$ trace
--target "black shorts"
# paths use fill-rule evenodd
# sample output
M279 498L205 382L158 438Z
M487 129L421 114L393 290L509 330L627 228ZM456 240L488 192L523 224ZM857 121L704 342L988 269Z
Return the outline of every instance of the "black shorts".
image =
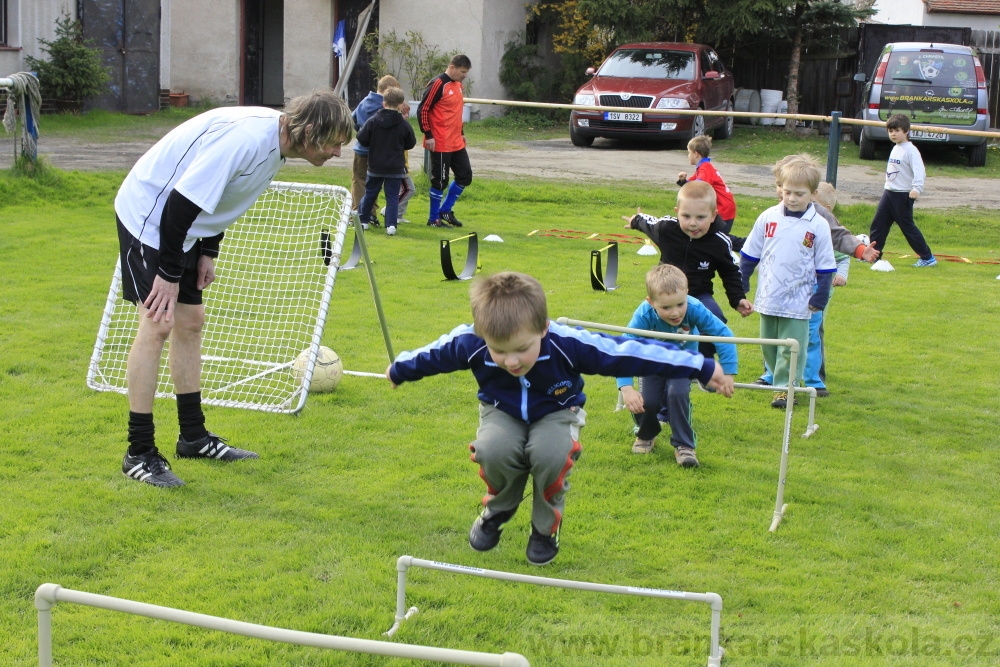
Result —
M149 294L158 271L159 257L159 250L140 243L124 226L116 216L120 248L123 299L135 304L144 302ZM200 239L184 256L183 272L179 284L178 303L193 305L202 305L202 291L197 288L198 264L201 244Z
M473 176L470 160L466 148L453 152L432 152L430 158L431 171L430 178L432 187L443 191L448 184L449 178L449 170L453 173L455 182L464 188L471 184Z

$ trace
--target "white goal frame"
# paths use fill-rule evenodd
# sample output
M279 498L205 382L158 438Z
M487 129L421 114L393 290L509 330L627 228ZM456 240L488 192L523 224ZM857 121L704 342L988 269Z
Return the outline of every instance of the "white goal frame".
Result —
M206 295L202 353L201 390L203 404L293 414L304 409L350 220L351 196L345 188L333 185L274 182L226 233L216 267L217 278ZM138 308L123 300L120 259L115 269L88 370L87 386L95 390L127 394L125 371L128 354L138 328ZM174 398L166 353L162 356L156 393L157 398ZM307 350L307 364L299 377L291 370L297 356Z

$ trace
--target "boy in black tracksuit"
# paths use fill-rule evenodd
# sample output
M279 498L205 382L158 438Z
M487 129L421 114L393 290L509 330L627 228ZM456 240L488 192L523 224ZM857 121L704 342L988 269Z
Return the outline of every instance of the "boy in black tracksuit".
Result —
M359 211L360 219L366 228L371 219L371 214L380 189L384 189L386 201L385 212L386 235L393 236L396 232L400 183L406 176L405 153L416 145L415 135L408 120L398 110L404 102L405 96L400 88L389 88L383 94L383 108L372 115L357 134L357 141L369 150L365 192Z
M747 300L739 267L732 256L732 240L723 230L723 224L717 213L715 191L710 185L702 181L690 181L679 190L676 210L678 217L665 216L658 219L639 210L635 216L622 218L628 220L626 227L639 230L648 236L661 252L660 262L681 268L688 280L690 296L696 298L724 323L728 321L713 296L713 278L718 271L730 305L744 317L753 312L753 305ZM698 348L704 356L714 355L714 344L702 343Z

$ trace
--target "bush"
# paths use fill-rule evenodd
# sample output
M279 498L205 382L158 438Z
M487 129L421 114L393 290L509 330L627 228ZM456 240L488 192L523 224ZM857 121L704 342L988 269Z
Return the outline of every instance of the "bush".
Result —
M56 40L40 40L42 50L50 56L46 62L27 55L25 59L27 66L37 73L43 98L75 103L77 107L84 100L107 92L110 73L102 64L100 50L88 45L83 36L82 25L65 13L62 18L56 20Z

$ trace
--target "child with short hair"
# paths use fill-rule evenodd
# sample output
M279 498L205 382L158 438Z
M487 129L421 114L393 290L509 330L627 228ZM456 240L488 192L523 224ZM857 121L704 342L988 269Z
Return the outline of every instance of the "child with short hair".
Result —
M398 81L393 75L385 75L378 80L376 90L365 97L352 112L355 131L360 131L370 117L383 107L383 93L390 87L401 88ZM367 176L368 157L369 153L368 148L356 141L353 147L354 155L352 169L351 193L354 211L358 211L365 192ZM373 223L377 226L379 221L373 219Z
M681 467L696 467L700 465L695 453L696 437L691 423L690 382L687 378L668 379L658 376L641 377L641 392L634 389L632 377L619 377L617 383L625 407L635 415L640 415L636 437L632 447L633 453L640 454L650 453L661 430L659 413L664 409L670 427L675 459ZM696 299L688 295L688 281L683 272L675 266L660 263L646 274L647 297L634 313L627 327L658 332L733 337L732 331ZM736 346L732 344L717 344L717 350L726 386L732 391L733 377L738 371L738 359ZM684 349L696 351L698 344L692 341L674 341Z
M894 144L887 163L884 191L871 224L869 235L872 241L884 254L886 241L893 223L897 224L911 248L920 258L913 266L918 268L934 266L937 261L913 218L913 207L923 190L926 173L919 150L909 141L910 119L904 114L898 113L890 116L886 123L890 140Z
M689 178L685 172L679 172L677 184L682 186L691 181L700 180L710 184L716 193L718 214L722 220L722 231L727 234L731 232L736 215L737 209L733 194L711 162L710 153L713 139L707 135L698 135L690 140L687 145L689 164L696 166L695 171Z
M471 370L479 386L480 422L475 441L470 446L473 462L480 464L480 475L488 487L483 510L469 532L469 544L477 551L491 550L498 544L504 527L519 508L529 476L533 477L532 526L525 556L532 565L545 565L558 554L568 476L581 451L578 431L585 424L583 374L612 376L648 375L701 380L728 398L733 390L714 361L664 342L617 338L557 324L548 320L545 292L537 280L523 273L503 272L475 282L469 291L474 325L463 325L420 349L401 353L385 372L392 385L458 370Z
M385 214L385 229L388 236L396 234L398 203L401 183L406 174L405 168L406 152L415 146L416 140L412 127L399 111L400 106L404 104L404 94L400 88L387 88L383 94L383 108L369 118L357 136L358 142L370 150L368 160L366 191L362 201L359 213L363 226L372 220L372 209L380 190L384 188L386 201Z
M749 290L749 279L759 263L760 269L754 308L761 315L760 334L762 338L778 339L793 338L799 342L800 357L795 380L802 386L811 313L826 308L836 266L829 227L812 202L820 181L820 170L815 160L807 156L786 162L780 173L782 203L768 209L759 216L741 252L741 266L744 289ZM790 348L764 345L762 349L767 367L773 370L775 386L787 385L789 380ZM770 405L777 408L787 407L787 392L776 392Z

